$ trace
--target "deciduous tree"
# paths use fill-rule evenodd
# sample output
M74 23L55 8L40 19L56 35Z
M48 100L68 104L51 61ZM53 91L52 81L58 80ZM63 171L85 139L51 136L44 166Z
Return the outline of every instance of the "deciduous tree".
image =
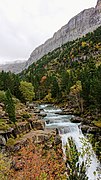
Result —
M33 87L32 83L27 82L25 81L21 81L20 83L20 87L19 88L21 92L23 101L25 102L28 101L32 101L32 99L33 99L35 95L34 91L34 87Z

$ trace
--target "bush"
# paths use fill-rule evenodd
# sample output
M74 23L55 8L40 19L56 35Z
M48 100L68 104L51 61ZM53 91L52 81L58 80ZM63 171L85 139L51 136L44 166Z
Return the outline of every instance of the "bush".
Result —
M7 156L4 154L0 153L0 179L3 180L7 180L8 178L8 177L10 170L10 163L11 163Z
M6 145L8 147L15 145L15 139L11 137L11 138L8 139Z
M9 129L11 127L7 124L6 124L5 120L1 119L0 120L0 130L4 130L4 131Z

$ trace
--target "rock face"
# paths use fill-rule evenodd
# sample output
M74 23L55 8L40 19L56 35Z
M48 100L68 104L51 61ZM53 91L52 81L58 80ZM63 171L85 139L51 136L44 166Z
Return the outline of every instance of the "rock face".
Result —
M80 13L74 17L64 26L53 35L53 37L48 40L43 44L35 49L31 54L29 59L26 63L26 68L34 62L41 58L41 57L57 48L69 41L75 40L77 38L81 37L89 32L90 32L94 31L97 27L101 26L101 0L98 0L97 4L95 8L92 8L84 10Z
M98 0L95 8L91 8L84 10L74 17L64 26L54 34L52 38L48 39L45 43L38 47L31 53L30 57L27 62L26 61L24 65L23 63L23 68L18 68L20 67L15 68L18 70L15 73L21 72L23 69L27 69L29 65L30 65L38 60L46 54L50 52L64 44L68 42L69 41L75 40L77 38L81 37L89 32L90 32L94 31L97 27L101 26L101 0ZM12 72L12 69L11 70Z
M15 63L11 63L3 65L0 65L0 71L4 70L6 72L12 71L11 72L16 74L20 72L24 69L25 69L25 66L26 62L25 61L23 62L18 62L16 61Z

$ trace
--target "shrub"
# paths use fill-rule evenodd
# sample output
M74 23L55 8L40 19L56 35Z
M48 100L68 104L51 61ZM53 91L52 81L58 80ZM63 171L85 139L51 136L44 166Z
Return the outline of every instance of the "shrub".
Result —
M7 124L6 124L5 120L1 119L0 120L0 130L7 130L11 127Z
M15 139L11 137L11 138L8 139L6 145L8 147L15 145Z
M10 170L10 162L11 164L10 159L8 159L8 157L4 154L0 153L0 179L3 180L7 180L8 178L8 177Z

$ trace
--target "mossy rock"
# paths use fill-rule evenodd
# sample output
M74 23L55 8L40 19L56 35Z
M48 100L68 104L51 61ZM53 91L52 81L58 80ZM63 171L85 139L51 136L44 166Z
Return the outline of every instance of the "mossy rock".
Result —
M26 112L27 113L25 113L22 115L23 119L28 119L32 116L30 114Z
M0 119L0 130L4 130L4 131L9 129L10 127L7 123L6 125L6 121L2 119Z
M16 142L14 138L9 138L7 141L6 145L7 147L14 146Z

